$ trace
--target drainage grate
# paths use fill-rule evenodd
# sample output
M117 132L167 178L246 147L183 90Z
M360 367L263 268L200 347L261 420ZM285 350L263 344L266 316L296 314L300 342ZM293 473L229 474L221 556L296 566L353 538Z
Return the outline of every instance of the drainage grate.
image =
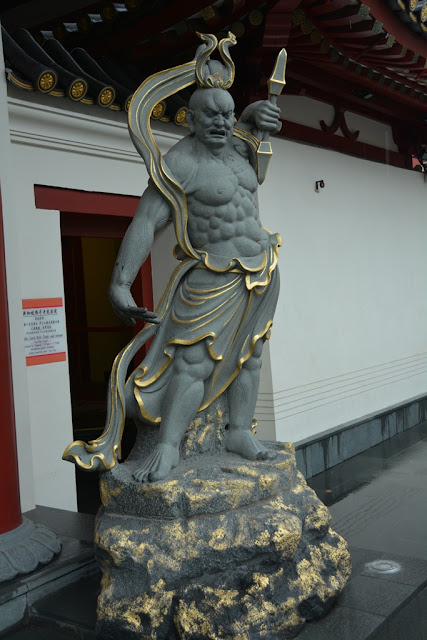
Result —
M376 560L365 565L366 569L376 573L387 574L396 573L401 570L401 565L394 561L385 559L379 559L381 560Z

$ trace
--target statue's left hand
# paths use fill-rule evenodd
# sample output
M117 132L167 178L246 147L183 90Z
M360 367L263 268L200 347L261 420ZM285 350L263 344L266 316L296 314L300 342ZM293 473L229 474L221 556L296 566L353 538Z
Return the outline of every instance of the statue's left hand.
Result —
M279 120L280 116L280 110L278 106L273 104L268 100L261 101L258 101L245 108L240 118L242 122L252 122L258 130L263 131L276 132L281 130L281 124Z
M111 284L109 291L109 298L115 312L128 326L134 326L136 320L157 324L160 324L160 319L156 313L144 307L138 307L135 302L131 293L128 285L121 285Z

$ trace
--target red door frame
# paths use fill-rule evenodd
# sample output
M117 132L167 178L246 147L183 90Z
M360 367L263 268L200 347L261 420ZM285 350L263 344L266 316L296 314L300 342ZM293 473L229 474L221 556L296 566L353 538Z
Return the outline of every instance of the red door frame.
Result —
M139 201L139 197L96 192L90 192L61 188L36 185L34 186L36 208L56 210L61 212L69 235L82 235L79 214L93 214L93 228L88 232L94 236L102 221L98 216L102 216L105 220L111 216L109 224L102 227L102 237L117 237L115 231L119 229L123 232L136 210ZM144 304L148 309L153 309L153 298L151 264L150 255L141 268L141 277L136 279L134 286L135 300L138 305ZM85 229L87 234L87 223L85 223Z

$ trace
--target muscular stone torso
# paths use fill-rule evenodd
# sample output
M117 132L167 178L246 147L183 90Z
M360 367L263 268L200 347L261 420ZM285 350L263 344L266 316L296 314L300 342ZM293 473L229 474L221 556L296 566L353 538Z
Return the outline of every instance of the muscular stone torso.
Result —
M256 256L261 254L268 244L268 235L261 225L258 212L255 193L258 185L256 175L249 162L239 155L230 144L221 158L203 155L197 158L197 167L189 184L185 189L188 207L188 231L191 244L196 248L210 253L228 257Z

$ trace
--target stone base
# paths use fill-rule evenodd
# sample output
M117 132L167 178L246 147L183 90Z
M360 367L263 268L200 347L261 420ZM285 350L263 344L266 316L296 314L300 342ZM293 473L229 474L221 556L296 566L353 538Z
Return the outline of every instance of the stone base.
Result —
M39 523L35 523L24 517L22 524L15 529L0 536L0 583L11 579L20 574L27 574L36 569L39 564L44 564L50 562L54 556L61 550L61 542L57 535L45 526Z
M345 541L330 529L331 516L296 468L293 444L269 443L277 452L277 459L271 462L249 461L222 450L185 458L166 481L143 486L133 480L132 474L138 465L136 456L101 476L101 492L104 506L98 515L95 541L97 558L103 571L102 591L98 601L97 635L104 640L216 640L220 639L249 640L294 638L306 622L324 616L348 580L351 568L350 556Z

